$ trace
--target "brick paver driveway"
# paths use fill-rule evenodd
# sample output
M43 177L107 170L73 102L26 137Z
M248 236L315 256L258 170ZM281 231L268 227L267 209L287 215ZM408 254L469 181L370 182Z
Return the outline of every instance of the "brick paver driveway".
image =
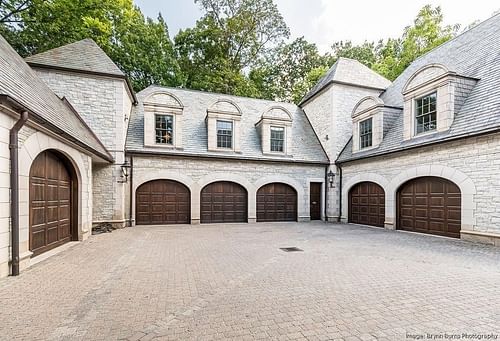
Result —
M0 281L0 339L78 339L87 340L142 339L280 339L411 340L432 334L446 338L447 334L467 333L500 334L500 249L448 239L348 225L330 225L317 223L137 227L96 236L34 266L16 278L7 278ZM299 246L304 252L284 253L279 247Z

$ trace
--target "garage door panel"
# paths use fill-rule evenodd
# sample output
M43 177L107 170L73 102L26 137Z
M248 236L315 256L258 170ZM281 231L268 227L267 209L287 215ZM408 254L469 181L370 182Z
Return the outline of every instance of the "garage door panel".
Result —
M385 219L385 194L382 188L377 184L369 182L363 182L353 186L349 192L349 222L374 226L383 227Z
M282 221L297 221L297 195L295 191L291 186L281 183L272 183L262 186L257 193L257 221L261 222ZM265 202L265 206L261 204Z
M455 237L459 237L461 213L461 200L459 187L447 180L441 178L431 177L424 177L411 180L403 185L398 192L398 224L397 228L405 230L446 236Z
M190 200L190 192L188 188L182 184L173 180L160 179L151 181L140 186L136 192L136 220L138 225L184 224L190 223L190 209L191 205Z
M247 195L246 191L241 185L230 182L216 182L203 187L201 195L201 223L216 223L247 222Z

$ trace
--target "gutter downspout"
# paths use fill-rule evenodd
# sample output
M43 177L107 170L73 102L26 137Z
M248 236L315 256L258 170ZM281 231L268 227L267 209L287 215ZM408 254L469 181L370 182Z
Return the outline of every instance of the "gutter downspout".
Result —
M328 222L327 208L328 202L329 182L328 184L328 173L329 165L327 166L325 166L325 189L324 193L325 197L324 204L324 212L325 222Z
M342 169L339 163L335 165L339 168L339 213L338 220L339 224L341 222L342 210Z
M12 270L12 276L19 276L19 261L20 263L19 254L19 170L18 163L19 165L18 156L19 152L18 137L19 130L22 128L28 119L29 115L27 111L23 111L20 118L10 130L10 139L9 143L10 155L10 165L11 169L10 174L11 196L11 226L12 244L11 248Z
M133 214L133 168L133 155L130 155L130 170L129 199L129 227L131 227L133 226L132 222Z

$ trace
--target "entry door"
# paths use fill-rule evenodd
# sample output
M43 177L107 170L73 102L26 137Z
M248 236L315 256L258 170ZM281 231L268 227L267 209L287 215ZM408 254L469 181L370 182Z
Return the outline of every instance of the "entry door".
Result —
M322 183L311 183L310 186L310 216L311 220L321 220L321 191Z

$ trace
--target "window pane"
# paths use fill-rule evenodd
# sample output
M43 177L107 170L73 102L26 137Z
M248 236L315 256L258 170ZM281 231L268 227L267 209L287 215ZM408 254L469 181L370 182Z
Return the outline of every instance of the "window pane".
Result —
M360 122L359 126L360 136L360 147L361 149L372 146L372 118L371 118L364 121Z
M415 112L415 128L416 134L434 130L437 128L436 122L437 120L436 108L437 104L437 97L436 92L418 99L415 102L416 111Z
M156 143L161 144L173 144L173 115L155 115L155 127Z
M220 148L232 148L233 123L229 121L217 121L216 125L217 127L217 147Z
M284 152L284 127L271 127L270 148L271 151L276 152Z

